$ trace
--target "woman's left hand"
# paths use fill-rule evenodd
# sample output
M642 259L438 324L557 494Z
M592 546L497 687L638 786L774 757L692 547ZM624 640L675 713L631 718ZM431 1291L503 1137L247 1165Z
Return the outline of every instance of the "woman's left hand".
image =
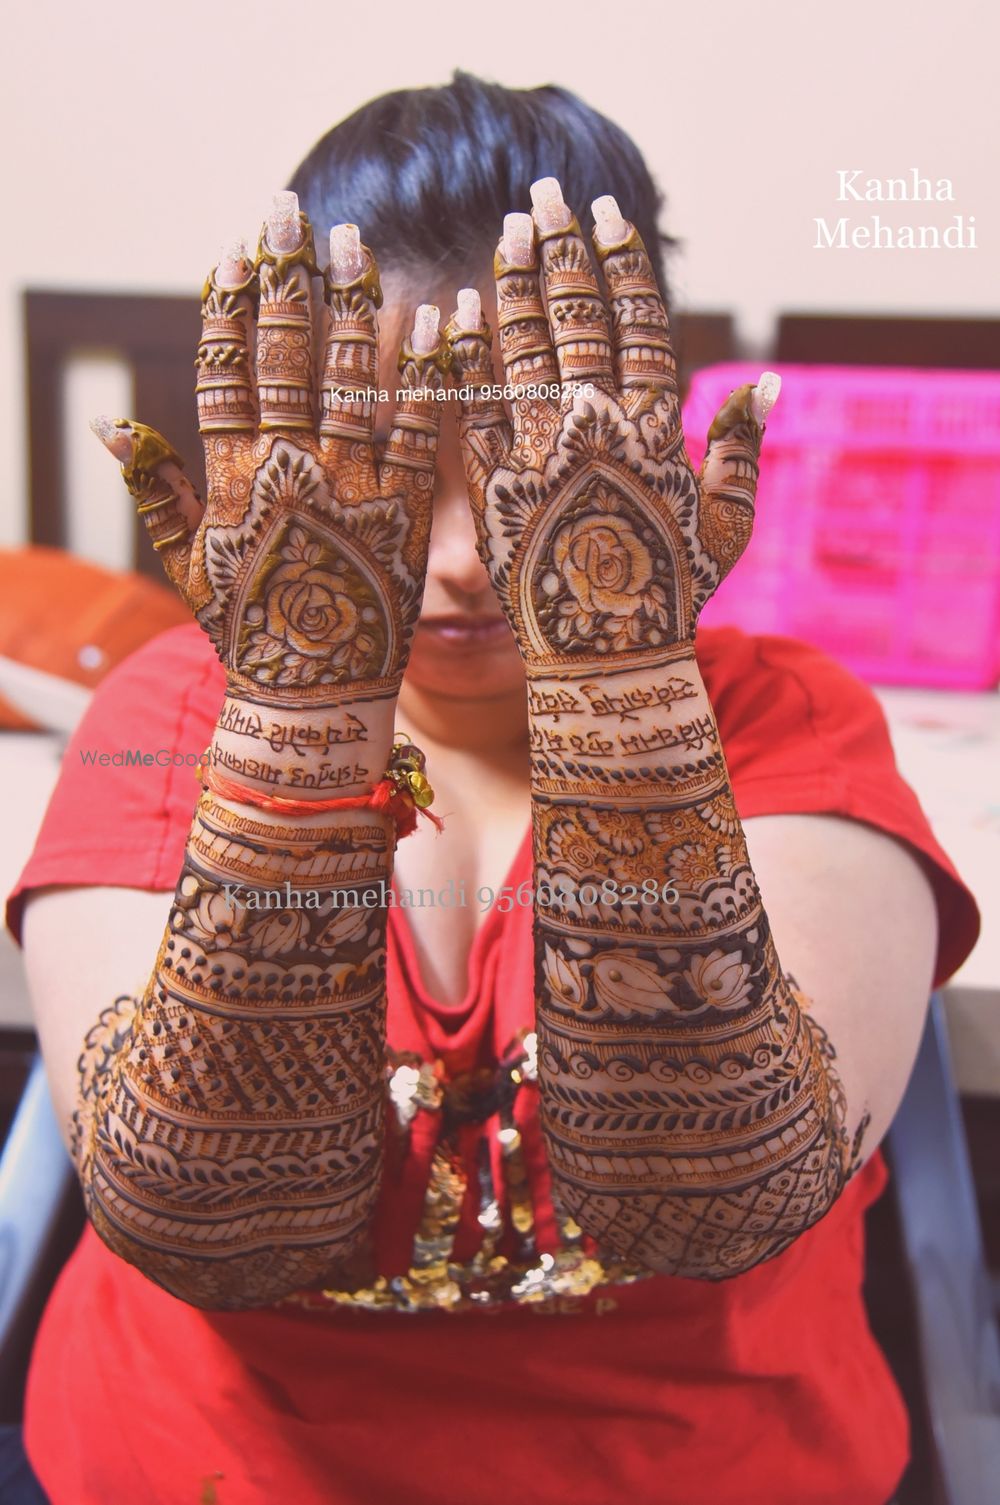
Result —
M462 386L493 390L461 402L460 432L480 551L527 665L537 668L627 661L640 664L692 643L699 611L746 548L751 533L763 423L779 384L771 373L733 392L711 426L705 463L696 475L686 454L667 315L643 242L610 197L596 201L593 246L608 293L604 296L579 227L553 178L533 185L534 215L509 215L495 260L500 346L513 418L497 394L490 351L491 337L474 290L464 291L447 330Z

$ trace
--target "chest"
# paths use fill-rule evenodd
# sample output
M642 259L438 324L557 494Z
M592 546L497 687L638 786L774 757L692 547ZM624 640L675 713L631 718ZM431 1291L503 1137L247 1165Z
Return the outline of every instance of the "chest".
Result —
M439 788L434 808L445 817L445 829L438 834L428 822L419 822L417 831L397 845L393 882L411 934L426 992L442 1003L457 1005L467 996L469 956L476 935L509 882L529 824L530 812L527 789L509 791L503 799L461 798L458 793Z

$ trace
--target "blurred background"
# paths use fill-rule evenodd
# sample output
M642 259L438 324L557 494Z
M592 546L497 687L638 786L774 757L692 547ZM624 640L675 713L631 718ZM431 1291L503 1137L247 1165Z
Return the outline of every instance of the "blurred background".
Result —
M396 88L445 82L456 67L514 87L561 83L618 122L636 139L667 199L662 228L679 240L669 271L692 455L724 395L768 364L783 374L783 396L769 425L754 542L705 618L817 641L875 687L890 723L899 763L984 911L984 939L944 994L946 1091L985 1232L987 1263L971 1265L991 1311L1000 1259L1000 787L1000 322L995 61L1000 32L996 8L970 1L917 11L910 0L843 0L834 9L784 1L609 5L588 0L477 12L450 0L335 7L307 0L284 10L252 0L72 7L36 0L7 16L0 111L7 227L0 249L0 390L7 436L0 462L0 780L18 793L0 810L5 894L27 857L69 734L101 676L131 649L188 613L168 592L113 465L87 429L95 412L135 416L164 430L198 475L193 365L201 284L223 244L242 234L253 244L268 202L320 134L371 96ZM933 1412L933 1360L920 1322L919 1273L905 1301L906 1217L885 1199L872 1216L872 1309L917 1415ZM0 942L0 1131L15 1109L35 1043L17 949L6 934ZM910 250L822 246L841 218L871 230L873 214L887 227L960 225L963 248ZM838 199L841 171L856 179L948 180L952 197L912 202ZM933 1425L927 1424L902 1500L930 1500Z
M905 0L845 0L832 14L784 0L748 5L722 0L710 7L636 2L617 25L605 4L539 5L527 16L474 11L467 5L394 0L355 10L300 0L291 18L256 0L177 0L169 7L104 3L75 8L42 0L15 8L7 20L2 116L9 214L0 267L0 396L12 433L24 433L26 398L22 299L25 288L196 295L221 243L241 233L254 238L268 201L319 134L368 98L390 88L444 82L456 66L523 88L550 81L569 86L632 133L668 198L664 227L684 242L670 267L675 300L682 309L730 314L748 355L771 349L780 313L792 311L997 317L997 230L995 86L992 70L1000 22L986 3L915 9ZM884 222L898 224L975 216L978 251L816 250L816 220L875 207L836 202L838 169L861 168L863 178L900 176L912 169L953 182L954 203L880 206ZM22 442L0 453L0 543L27 537L28 455ZM83 551L103 562L120 542L114 508L93 505L73 524ZM77 422L70 437L74 488L108 481L98 448ZM66 396L74 413L82 374L73 372ZM121 385L107 372L103 392L118 396Z

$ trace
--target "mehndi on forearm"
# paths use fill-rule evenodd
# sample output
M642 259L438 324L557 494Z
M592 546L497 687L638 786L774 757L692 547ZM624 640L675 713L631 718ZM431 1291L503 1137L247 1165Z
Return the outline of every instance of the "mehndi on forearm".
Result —
M312 1283L368 1246L380 1177L384 1111L386 897L397 829L383 807L291 810L273 800L337 802L367 796L388 768L396 701L422 599L440 405L426 395L448 368L435 307L421 304L399 353L399 393L386 443L374 445L375 403L366 394L378 371L379 272L355 225L333 226L321 310L312 227L293 192L276 194L252 262L240 242L226 252L205 283L197 358L199 425L205 444L207 495L202 503L165 436L132 419L95 419L95 432L117 460L169 576L210 640L227 674L227 695L213 740L212 759L230 790L211 779L199 802L154 974L133 1011L127 999L94 1028L81 1056L75 1150L90 1218L105 1242L159 1284L196 1306L261 1307Z
M833 1069L833 1052L777 956L736 809L715 716L699 672L693 644L700 611L739 559L751 538L762 435L781 382L774 372L734 389L710 426L705 461L696 475L687 456L667 311L643 240L610 194L594 200L592 246L603 282L557 179L532 183L532 215L509 214L495 258L499 343L506 379L525 391L508 416L489 388L492 332L468 297L448 325L456 363L475 394L463 402L460 432L480 553L522 654L527 674L534 861L534 943L540 1108L556 1206L606 1249L651 1271L712 1279L736 1274L777 1253L830 1207L855 1165L863 1126L848 1144L845 1097Z
M747 851L713 711L689 644L665 652L658 668L536 674L529 682L536 893L563 890L567 899L536 903L535 933L541 1111L557 1200L582 1228L619 1254L659 1272L713 1280L735 1275L778 1253L829 1209L855 1166L862 1126L850 1144L832 1049L791 978L782 971Z
M93 1027L80 1060L80 1101L73 1127L75 1157L90 1219L106 1245L174 1294L197 1307L238 1308L264 1305L322 1278L334 1263L354 1253L367 1236L380 1178L384 1101L386 884L390 881L395 829L389 817L363 807L292 817L229 802L205 789L199 798L170 915L149 984L140 1000L122 999ZM345 777L356 768L349 745L333 750ZM354 719L348 709L329 724L338 740Z

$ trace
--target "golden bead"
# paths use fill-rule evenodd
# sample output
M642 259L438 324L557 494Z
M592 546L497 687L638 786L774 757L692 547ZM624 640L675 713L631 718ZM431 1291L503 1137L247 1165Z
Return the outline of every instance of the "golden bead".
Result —
M418 808L427 808L432 804L434 797L434 792L424 775L418 771L408 775L408 783L414 802Z

